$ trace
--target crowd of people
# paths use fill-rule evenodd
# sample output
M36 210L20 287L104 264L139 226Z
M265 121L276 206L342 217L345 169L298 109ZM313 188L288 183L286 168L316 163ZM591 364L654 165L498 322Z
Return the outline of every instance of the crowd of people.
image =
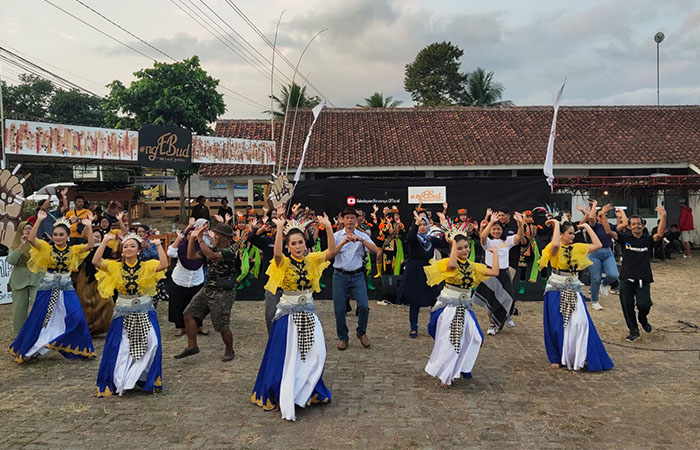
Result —
M130 224L120 204L110 203L103 211L89 207L81 196L74 197L72 209L63 189L59 207L51 211L47 203L21 225L8 259L14 266L12 286L16 338L8 350L20 364L55 349L67 358L91 358L97 356L90 336L107 332L96 383L98 396L120 395L136 387L152 393L163 387L161 332L156 307L160 301L168 301L168 320L174 324L174 336L187 335L187 343L175 360L198 355L197 336L209 334L202 321L209 316L224 345L223 362L235 359L230 317L237 290L249 286L251 278L264 277L265 320L268 338L250 400L266 410L279 409L284 419L295 420L295 407L329 402L332 394L322 379L327 351L322 323L316 314L313 295L323 288L322 274L333 264L332 290L338 351L345 351L350 344L347 316L351 300L356 301L357 337L362 348L372 347L367 331L370 313L368 291L374 289L373 279L383 276L402 276L396 300L409 305L409 338L418 337L420 308L430 307L427 331L435 340L425 368L446 389L459 377L470 377L484 339L474 308L483 306L489 319L487 334L495 335L516 324L515 284L524 292L527 283L540 283L545 290L543 313L545 351L552 366L595 371L613 367L586 306L581 274L589 274L591 306L602 310L599 298L616 285L628 331L627 341L639 339L639 327L650 333L652 258L660 246L678 247L668 238L665 208L658 207L659 225L647 234L641 216L626 217L624 209L591 201L576 224L569 213L542 207L516 213L505 207L486 210L485 218L472 218L463 207L451 217L446 203L436 212L419 205L410 212L411 220L403 223L397 207L374 208L369 214L350 206L332 219L301 204L264 211L260 216L252 207L240 214L223 202L218 214L212 215L201 196L186 227L167 248L146 225ZM623 259L619 270L614 250L617 242ZM607 221L614 208L615 224Z

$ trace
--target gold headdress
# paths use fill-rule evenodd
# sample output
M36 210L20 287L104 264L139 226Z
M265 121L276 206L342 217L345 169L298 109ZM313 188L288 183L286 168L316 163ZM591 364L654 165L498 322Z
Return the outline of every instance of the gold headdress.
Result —
M445 234L450 240L455 240L458 236L462 236L468 239L468 235L465 228L464 230L459 227L453 227L448 230Z
M53 225L53 228L63 225L69 229L71 228L71 223L68 219L64 217L57 218Z
M134 239L135 240L140 244L144 243L143 242L143 239L135 233L131 232L124 236L124 237L122 240L122 242L124 242L130 239Z
M307 227L311 224L312 220L308 220L300 222L294 219L292 220L288 220L283 228L283 232L285 236L289 234L292 230L297 229L304 233Z

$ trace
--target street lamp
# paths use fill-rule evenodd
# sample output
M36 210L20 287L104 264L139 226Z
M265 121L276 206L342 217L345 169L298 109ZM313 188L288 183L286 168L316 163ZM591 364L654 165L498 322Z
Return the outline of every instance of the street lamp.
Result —
M657 45L657 106L661 105L660 104L659 83L659 51L660 43L664 40L665 36L663 32L659 32L655 34L654 39Z

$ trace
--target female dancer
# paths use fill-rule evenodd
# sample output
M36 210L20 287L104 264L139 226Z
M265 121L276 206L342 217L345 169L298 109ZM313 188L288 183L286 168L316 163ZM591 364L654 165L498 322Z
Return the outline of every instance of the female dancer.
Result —
M283 218L272 219L276 226L274 257L267 271L269 280L265 288L268 292L276 292L279 287L283 290L250 401L268 411L279 407L282 417L287 420L295 420L295 405L303 407L315 403L328 403L331 399L331 394L322 379L326 356L326 348L322 326L315 312L312 293L321 291L319 284L322 273L336 253L334 233L327 233L328 250L321 252L312 252L305 256L306 246L304 231L305 225L295 221L288 222L286 226ZM316 218L327 230L333 229L326 215ZM283 252L284 232L290 257L285 256Z
M503 226L499 221L499 217L496 213L492 212L487 223L482 222L483 228L480 234L482 248L486 251L486 266L499 268L498 276L479 286L477 292L479 302L487 309L491 323L486 334L494 335L503 328L504 324L515 326L511 318L514 310L514 297L512 281L508 267L510 249L521 242L524 231L521 215L517 211L514 215L518 228L517 234L503 238ZM499 253L500 266L495 266L489 250L495 247Z
M434 255L434 248L439 247L446 247L444 239L430 236L430 226L424 210L420 215L417 211L413 212L415 221L407 233L408 257L405 271L403 275L403 280L398 289L397 298L398 303L405 303L410 305L409 314L410 330L409 337L416 338L418 334L418 319L420 308L434 305L440 290L439 285L427 286L424 267L428 266Z
M70 223L64 218L56 220L52 233L53 245L37 238L37 232L42 221L46 219L47 213L43 210L38 213L37 220L26 239L32 246L27 267L34 273L46 272L37 293L35 302L27 319L9 350L19 364L30 358L45 354L51 349L58 350L65 358L91 358L96 356L87 323L71 280L71 271L77 269L93 244L92 222L88 218L81 220L87 233L87 244L68 246Z
M168 265L166 254L158 240L151 242L158 248L159 260L139 261L138 255L142 242L141 238L134 234L129 234L123 239L121 248L122 260L103 260L103 254L110 240L115 239L109 234L104 237L91 262L98 268L97 278L99 292L106 297L116 290L118 294L113 317L106 339L101 362L97 377L98 397L105 397L117 392L120 396L127 390L134 388L137 383L147 392L156 392L162 388L161 369L162 348L159 325L152 298L156 293L156 282L165 276L164 272Z
M13 323L14 333L19 332L27 317L29 304L34 301L39 286L44 275L43 273L32 273L27 267L30 255L31 244L26 240L33 226L29 221L24 221L19 224L10 250L7 257L7 262L14 266L9 280L9 284L12 293Z
M98 290L98 286L96 277L97 269L93 263L92 260L100 244L102 243L104 236L100 229L93 230L94 242L95 247L91 249L88 255L79 267L75 286L90 332L93 336L105 333L108 331L114 308L113 295L106 296L102 296ZM103 256L106 258L112 258L115 252L109 247L107 247Z
M499 272L498 266L499 252L492 246L490 250L494 263L491 268L479 263L470 263L468 259L471 247L467 236L457 228L454 228L444 238L451 245L450 257L439 260L424 268L429 286L434 286L445 281L445 285L442 289L432 310L428 329L435 342L430 358L425 368L426 372L440 380L440 386L446 388L461 375L471 379L471 371L476 360L483 338L477 319L471 307L473 289L490 276L497 276Z
M587 232L593 244L574 243L574 225L569 222L561 224L557 220L551 219L545 223L553 228L552 241L543 249L539 268L545 267L549 264L552 268L552 272L547 282L544 298L544 338L547 354L552 367L557 369L563 365L570 370L578 370L587 365L589 371L609 370L614 365L608 356L587 310L581 292L582 284L578 278L578 273L592 264L587 255L601 248L600 240L587 222L578 226Z

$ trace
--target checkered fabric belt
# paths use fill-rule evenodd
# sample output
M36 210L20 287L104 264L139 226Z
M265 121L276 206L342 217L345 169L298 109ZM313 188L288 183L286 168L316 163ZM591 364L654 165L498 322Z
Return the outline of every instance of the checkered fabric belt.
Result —
M567 327L572 313L575 311L578 300L578 292L581 292L582 284L577 275L569 272L557 271L558 273L553 272L548 279L545 291L558 291L561 293L560 300L560 312L563 318L564 327Z
M148 311L153 309L151 298L146 296L130 295L121 295L120 293L115 306L115 316L117 313L117 309L121 309L123 320L123 325L129 340L129 352L134 359L138 360L142 358L147 350L148 340L148 335L150 331L151 325L148 315ZM133 312L124 313L124 309L129 309Z

